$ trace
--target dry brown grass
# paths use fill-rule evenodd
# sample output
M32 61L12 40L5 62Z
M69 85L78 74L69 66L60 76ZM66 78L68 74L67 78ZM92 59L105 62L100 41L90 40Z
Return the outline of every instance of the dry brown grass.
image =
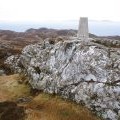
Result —
M40 93L40 94L34 97L30 96L30 90L28 85L23 84L19 84L18 80L23 79L20 75L16 74L14 75L4 76L0 76L0 102L3 101L7 101L5 100L15 101L17 98L25 96L29 97L28 96L32 98L32 101L27 103L20 103L17 105L25 107L26 111L25 109L26 116L25 120L99 120L95 115L86 108L77 104L74 103L67 100L63 100L61 97L57 96L49 95L44 93Z
M64 100L57 96L53 96L46 94L42 94L44 93L40 94L33 99L33 101L26 106L27 110L27 112L28 116L27 116L26 120L100 120L94 115L92 114L94 113L92 113L86 108L82 106L76 104L72 102L65 100Z
M14 74L16 75L2 76L0 76L0 101L11 100L12 100L25 95L25 96L29 95L29 92L30 90L28 86L23 84L19 84L18 81L19 80L21 79L18 74Z

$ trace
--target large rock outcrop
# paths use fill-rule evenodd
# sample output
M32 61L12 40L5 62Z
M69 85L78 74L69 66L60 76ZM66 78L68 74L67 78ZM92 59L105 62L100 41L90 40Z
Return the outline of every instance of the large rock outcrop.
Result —
M20 57L9 57L5 62L10 65L14 70L17 66L18 71L22 71L29 76L30 80L29 81L32 87L41 90L45 92L58 94L65 98L67 98L77 102L85 105L92 110L97 112L98 115L107 120L116 120L120 119L120 48L115 49L115 48L111 50L105 46L90 42L79 41L74 38L74 40L66 41L62 41L55 44L51 44L47 41L42 44L36 44L27 46L24 48Z

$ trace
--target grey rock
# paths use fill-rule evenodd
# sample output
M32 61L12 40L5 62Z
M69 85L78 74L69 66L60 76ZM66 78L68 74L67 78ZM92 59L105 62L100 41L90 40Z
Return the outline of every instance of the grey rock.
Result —
M52 46L48 41L42 44L36 44L27 46L23 49L22 54L18 57L14 56L8 58L6 61L9 65L17 71L24 71L24 73L28 75L30 79L29 82L32 86L32 87L43 91L49 93L53 93L61 95L62 97L70 99L77 102L77 103L84 104L89 108L94 111L100 116L101 116L105 119L118 120L119 116L118 114L120 109L120 55L117 54L118 49L108 57L108 49L102 46L88 42L80 41L74 38L74 40L58 42ZM19 66L20 62L24 67L22 68ZM117 114L116 109L118 112Z
M1 69L0 70L0 76L5 75L5 71Z

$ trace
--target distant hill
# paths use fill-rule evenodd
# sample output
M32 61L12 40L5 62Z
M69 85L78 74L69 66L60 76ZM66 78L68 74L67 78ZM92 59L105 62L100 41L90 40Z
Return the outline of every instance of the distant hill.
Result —
M18 23L13 23L7 22L9 23L1 22L0 23L0 29L9 30L11 30L19 32L23 32L30 28L33 28L38 29L43 27L57 29L61 30L62 29L73 29L77 30L78 28L78 20L67 20L63 21L46 21L35 23L31 22L21 23L22 22ZM89 32L93 34L95 34L99 36L107 36L120 35L120 22L108 21L101 21L93 20L89 20Z
M120 40L120 36L99 36L102 38L106 38L111 39Z

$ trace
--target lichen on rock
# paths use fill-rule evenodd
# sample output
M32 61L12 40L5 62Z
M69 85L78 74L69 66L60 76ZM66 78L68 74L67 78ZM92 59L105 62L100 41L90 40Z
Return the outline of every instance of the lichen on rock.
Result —
M94 111L100 116L107 120L107 119L114 120L118 120L120 117L120 59L119 48L115 49L111 52L108 47L91 42L86 42L80 41L74 38L74 40L66 41L60 41L54 44L50 44L47 40L45 43L26 46L23 50L21 55L17 58L17 62L13 61L15 60L15 56L12 61L10 56L5 62L12 66L15 70L19 72L24 71L30 78L29 82L32 86L32 87L43 91L49 93L53 93L61 95L62 97L70 99L79 103L83 103L89 108ZM20 69L17 70L18 66Z

